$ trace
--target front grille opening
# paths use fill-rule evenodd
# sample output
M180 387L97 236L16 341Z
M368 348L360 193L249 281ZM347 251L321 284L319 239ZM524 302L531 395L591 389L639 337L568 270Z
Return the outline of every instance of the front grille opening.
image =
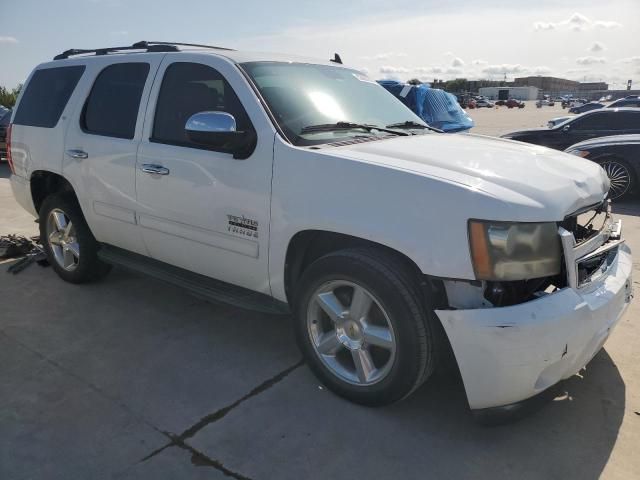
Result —
M496 307L501 307L515 305L527 302L556 291L567 286L566 275L564 271L555 276L519 281L497 282L486 282L484 293L484 297Z
M596 208L580 214L568 216L561 222L559 222L559 226L572 233L577 244L583 243L599 233L605 227L608 215L605 203Z

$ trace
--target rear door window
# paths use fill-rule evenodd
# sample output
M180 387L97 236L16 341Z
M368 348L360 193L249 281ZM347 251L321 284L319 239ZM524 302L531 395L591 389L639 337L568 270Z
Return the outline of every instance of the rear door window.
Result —
M574 130L597 130L606 129L606 123L605 119L612 117L609 115L603 114L599 112L595 112L576 119L575 121L571 122L571 128Z
M49 128L55 127L68 101L85 69L85 66L66 66L61 67L42 69L36 71L29 82L23 95L15 115L14 124L29 126Z
M150 67L148 63L117 63L104 68L97 77L85 104L81 121L81 126L86 133L114 137L130 139L134 137L137 118L142 94Z

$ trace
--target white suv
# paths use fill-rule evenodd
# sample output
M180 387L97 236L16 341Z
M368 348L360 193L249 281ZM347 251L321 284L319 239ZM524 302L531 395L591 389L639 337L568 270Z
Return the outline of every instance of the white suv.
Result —
M599 350L631 299L632 258L620 235L621 223L611 221L606 198L609 182L602 168L590 161L540 147L478 136L439 134L363 73L341 65L338 58L329 62L192 45L142 42L126 48L68 51L34 69L17 103L9 135L13 193L21 205L39 219L41 236L53 267L63 280L78 283L102 278L114 263L179 284L210 298L271 312L292 312L298 343L311 369L333 391L362 404L381 405L407 397L432 374L438 361L453 351L472 410L482 413L508 410L580 370Z

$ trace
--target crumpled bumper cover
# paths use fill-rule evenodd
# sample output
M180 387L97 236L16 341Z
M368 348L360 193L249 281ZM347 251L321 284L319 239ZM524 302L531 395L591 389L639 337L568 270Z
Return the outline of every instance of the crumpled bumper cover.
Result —
M623 244L605 277L596 283L579 290L567 288L526 303L507 307L463 310L436 310L450 341L463 379L469 405L473 410L510 405L534 396L560 381L575 374L590 361L601 348L628 305L632 296L632 261L630 249Z

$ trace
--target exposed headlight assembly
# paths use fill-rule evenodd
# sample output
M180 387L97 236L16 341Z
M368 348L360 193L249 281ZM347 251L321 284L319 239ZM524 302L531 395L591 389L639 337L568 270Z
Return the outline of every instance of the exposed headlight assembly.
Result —
M471 254L475 275L478 280L505 281L525 280L550 276L560 273L561 265L561 245L556 222L540 223L522 223L469 220L469 237Z

